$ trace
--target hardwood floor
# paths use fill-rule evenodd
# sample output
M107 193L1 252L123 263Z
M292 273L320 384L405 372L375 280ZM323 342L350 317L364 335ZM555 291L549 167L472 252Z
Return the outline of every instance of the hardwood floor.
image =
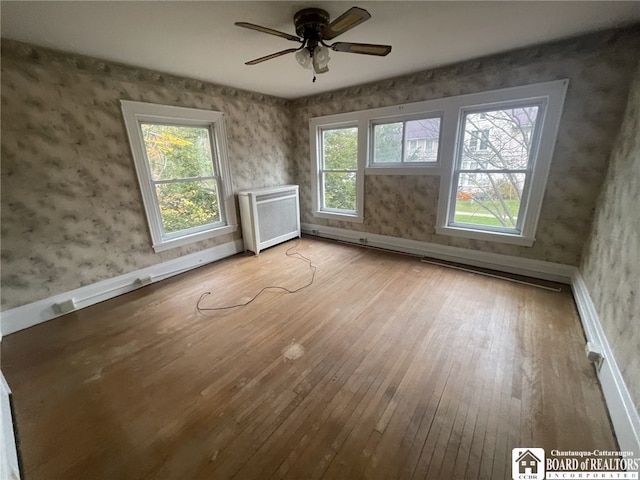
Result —
M306 283L312 275L306 262L284 255L296 242L276 246L256 256L242 254L5 337L2 343L2 369L13 391L25 479L317 479L511 479L511 449L519 446L578 450L617 449L595 374L584 353L584 338L568 286L559 293L419 262L416 258L305 238L297 248L318 267L313 285L294 294L268 290L244 308L199 314L195 305L202 292L211 291L202 306L222 306L245 301L266 285L279 285L294 289Z

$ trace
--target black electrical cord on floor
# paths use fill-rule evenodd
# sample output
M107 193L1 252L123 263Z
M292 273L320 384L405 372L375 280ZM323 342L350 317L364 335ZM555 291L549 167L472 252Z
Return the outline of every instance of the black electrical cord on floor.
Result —
M290 253L290 252L298 247L299 239L295 244L295 245L286 250L285 254L290 257L296 257L307 263L312 273L310 281L306 284L296 289L292 290L285 287L277 286L268 286L264 287L250 299L246 302L227 306L217 307L201 307L200 304L203 298L211 294L211 292L204 292L200 297L196 305L198 312L209 311L217 311L230 309L245 306L251 303L265 291L271 289L282 290L290 294L296 293L310 286L314 283L315 275L317 266L313 265L312 261L297 251Z

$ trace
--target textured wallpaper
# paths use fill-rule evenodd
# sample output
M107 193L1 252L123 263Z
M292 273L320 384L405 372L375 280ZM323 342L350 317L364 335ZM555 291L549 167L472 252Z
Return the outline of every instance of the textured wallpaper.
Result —
M375 83L291 101L37 47L11 41L2 40L2 219L2 310L15 307L239 238L238 233L154 254L118 101L124 99L217 110L225 112L233 186L236 190L287 183L300 183L302 221L448 245L576 265L590 228L595 203L622 115L640 43L640 28L616 32L607 32L484 58ZM532 248L434 235L440 179L428 176L370 176L365 178L365 222L361 224L315 219L311 214L308 121L311 117L475 92L563 78L571 79L535 244Z
M240 238L240 232L154 254L119 102L124 99L221 111L225 113L232 178L234 190L291 183L291 128L290 107L284 100L79 56L70 55L3 39L2 44L1 122L2 126L1 253L2 310L8 309Z
M301 186L302 221L312 223L447 245L574 265L578 265L584 241L588 234L597 195L600 189L615 135L619 128L634 67L640 47L640 27L626 31L601 33L470 61L380 82L351 88L294 101L296 124L303 127L295 130L296 171L297 181ZM438 177L380 176L365 176L365 222L361 224L316 218L311 215L311 199L308 120L313 117L419 101L554 80L568 78L570 82L534 246L526 247L437 235L435 231L439 181Z
M635 404L636 409L640 411L640 193L640 66L639 62L629 98L623 123L613 151L602 191L599 197L590 239L585 248L584 255L580 269L587 285L607 337Z

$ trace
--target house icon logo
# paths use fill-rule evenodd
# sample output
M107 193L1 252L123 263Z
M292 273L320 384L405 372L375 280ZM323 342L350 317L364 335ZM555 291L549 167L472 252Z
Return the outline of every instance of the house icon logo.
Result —
M545 451L541 448L514 448L512 451L512 480L543 480L545 476Z

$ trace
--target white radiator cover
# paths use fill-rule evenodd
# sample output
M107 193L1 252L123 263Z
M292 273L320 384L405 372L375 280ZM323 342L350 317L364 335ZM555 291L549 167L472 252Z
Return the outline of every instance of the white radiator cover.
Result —
M300 237L299 185L283 185L283 186L255 189L238 192L244 248L257 254L264 249L290 239Z

